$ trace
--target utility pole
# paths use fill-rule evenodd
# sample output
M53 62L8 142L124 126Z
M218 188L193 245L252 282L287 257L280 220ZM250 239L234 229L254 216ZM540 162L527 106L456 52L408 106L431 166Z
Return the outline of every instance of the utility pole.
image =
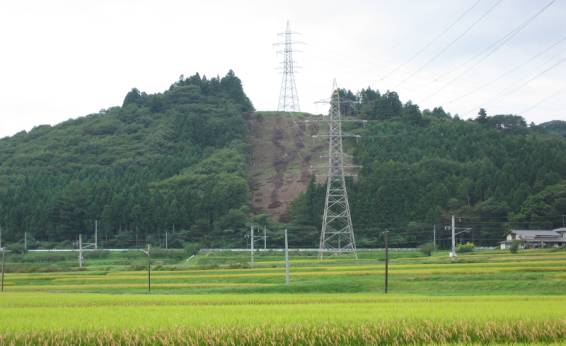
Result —
M98 248L98 220L95 220L94 238L94 247L96 251Z
M1 251L2 249L2 256L1 273L1 292L5 291L4 290L4 282L5 264L5 248L0 248Z
M342 139L348 135L342 133L342 125L340 96L339 89L335 80L330 103L330 110L328 119L329 127L328 138L329 136L327 187L321 232L319 257L322 261L325 252L329 251L342 252L353 252L356 259L357 257L354 233L345 179L345 171L343 146Z
M254 228L252 224L251 229L250 245L251 263L253 267L254 261Z
M455 222L455 217L456 216L452 215L451 220L451 250L450 257L457 257L456 251L455 238L455 229L456 231Z
M27 232L28 231L24 232L24 249L27 253L28 246L27 241Z
M168 233L166 230L165 235L165 248L168 249Z
M386 295L388 292L388 265L389 261L388 250L388 235L389 231L385 231L384 233L383 231L384 236L385 248L385 272L384 291Z
M433 249L436 250L436 224L434 224L433 227Z
M82 234L79 234L79 259L78 257L79 263L79 267L82 268L83 266L83 260L84 262L83 253L82 238Z
M286 285L288 285L290 281L289 263L288 248L288 233L286 228L285 231L284 235L285 241L285 281Z
M566 227L566 219L565 221L566 214L565 216L563 213L562 218L563 227Z
M2 247L2 228L0 225L0 250Z
M150 252L151 246L148 242L147 246L147 250L145 251L142 249L143 252L147 255L148 259L148 264L147 268L148 272L148 294L152 293L151 292L151 256Z
M284 55L281 64L283 77L282 78L278 107L278 111L287 112L299 112L300 108L294 74L294 64L295 62L292 55L294 51L293 48L293 36L297 33L291 32L289 21L287 21L285 32L279 33L278 36L282 37L281 41L273 45L282 47L278 51L278 53Z
M267 247L266 246L266 238L267 240L266 231L266 225L264 225L263 239L264 241L264 249L265 251Z

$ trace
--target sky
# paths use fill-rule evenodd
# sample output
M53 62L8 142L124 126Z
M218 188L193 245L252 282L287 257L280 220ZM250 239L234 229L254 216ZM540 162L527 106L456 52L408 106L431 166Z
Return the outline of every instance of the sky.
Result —
M439 106L463 118L475 117L479 108L484 106L489 114L518 114L535 123L566 118L566 0L409 0L299 1L87 0L1 0L0 8L0 138L44 124L52 125L121 104L127 92L135 87L148 93L163 92L182 75L189 76L197 72L208 77L224 76L231 68L242 81L245 90L257 110L276 110L282 76L277 68L281 59L274 44L289 19L297 41L294 59L299 67L295 75L301 110L314 113L323 113L327 107L315 102L329 97L334 78L340 87L355 91L369 87L384 92L390 89L398 92L402 101L416 103L423 109Z

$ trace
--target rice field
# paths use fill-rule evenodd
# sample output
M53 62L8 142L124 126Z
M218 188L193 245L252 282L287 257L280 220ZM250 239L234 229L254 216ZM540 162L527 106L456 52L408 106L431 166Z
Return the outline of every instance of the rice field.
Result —
M202 344L206 345L227 344L318 344L322 345L367 344L443 343L498 343L563 342L566 338L566 297L499 296L477 297L444 297L362 294L270 294L148 295L67 294L40 293L7 293L0 301L0 344L38 343L55 345L76 344L79 339L82 344Z
M420 257L417 253L396 254L390 266L390 294L383 294L383 264L379 253L367 254L358 261L345 257L337 257L321 262L307 255L297 256L291 261L291 284L285 286L283 263L279 254L265 253L256 255L256 264L250 267L245 254L201 254L190 260L166 261L157 258L151 276L151 295L147 290L147 271L131 270L118 258L119 266L109 266L111 259L87 261L87 270L77 271L75 267L63 272L7 273L4 292L0 296L0 344L94 345L99 344L198 345L269 344L322 345L369 344L566 344L566 251L533 250L512 255L508 252L486 251L462 255L454 262L442 252L432 257Z
M201 254L189 262L183 259L167 263L164 259L156 258L151 275L151 292L160 294L249 293L348 293L383 292L384 266L379 254L365 254L366 258L356 261L346 258L333 258L320 262L313 256L302 255L291 259L291 286L284 285L284 267L280 254L265 253L257 254L255 266L249 266L247 254ZM391 261L389 272L390 292L404 294L453 295L565 294L566 290L566 251L553 252L536 250L512 255L508 252L488 251L463 255L456 261L451 261L443 252L431 257L416 257L415 253L399 254ZM87 268L82 271L71 270L58 272L8 273L5 282L5 292L112 293L146 293L148 284L147 271L109 265L112 259L104 259L104 265L95 259L89 261L87 256ZM123 258L117 258L115 262L122 263Z

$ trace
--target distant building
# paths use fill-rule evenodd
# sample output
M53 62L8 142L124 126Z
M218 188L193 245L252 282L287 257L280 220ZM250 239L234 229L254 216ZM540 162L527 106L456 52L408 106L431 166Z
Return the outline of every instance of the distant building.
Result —
M522 241L520 247L524 248L557 247L566 246L566 228L559 228L552 230L511 230L504 241L500 242L500 249L508 249L514 240Z

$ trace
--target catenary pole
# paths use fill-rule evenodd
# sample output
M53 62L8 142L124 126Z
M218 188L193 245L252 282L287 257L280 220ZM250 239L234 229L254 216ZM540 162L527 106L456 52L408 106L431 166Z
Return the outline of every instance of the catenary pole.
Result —
M285 241L285 281L286 285L288 285L290 281L289 263L288 246L288 232L286 228L285 231L284 235Z
M79 267L82 268L83 266L83 256L82 249L83 251L82 244L82 234L79 234L79 259L78 257L79 263Z
M147 248L148 264L148 294L151 293L151 256L150 252L151 246L150 244L147 244Z
M452 215L451 220L451 252L450 257L455 257L457 256L456 252L455 237L455 231L456 227L455 226L455 217L456 216Z
M252 224L251 229L250 246L251 262L252 266L254 263L254 228Z

